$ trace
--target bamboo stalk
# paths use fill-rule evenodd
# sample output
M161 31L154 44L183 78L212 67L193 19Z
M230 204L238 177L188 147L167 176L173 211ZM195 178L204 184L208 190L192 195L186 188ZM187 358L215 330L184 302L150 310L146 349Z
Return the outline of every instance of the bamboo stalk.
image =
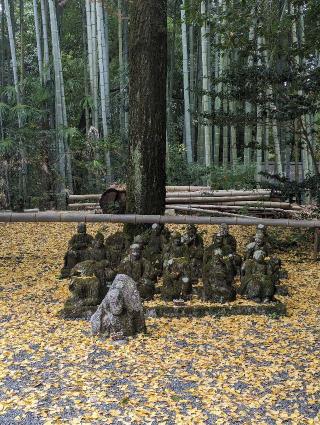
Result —
M204 209L210 210L213 209L230 211L234 211L239 209L243 209L245 207L242 205L222 205L216 204L212 205L200 204L195 204L171 205L171 204L166 206L173 209L176 207L188 207ZM257 205L258 206L250 206L246 208L250 211L258 211L277 212L281 212L283 211L293 213L292 209L285 210L287 209L272 207L265 207Z
M187 155L187 159L188 163L192 163L193 161L192 145L191 132L191 119L190 108L189 75L188 69L189 67L188 53L187 36L186 16L185 7L185 0L182 0L181 11L181 24L182 38L183 64L183 76L184 96L184 100L185 138L186 151Z
M194 198L188 197L167 197L166 200L167 203L189 203L192 199L192 202L215 203L214 202L222 203L229 202L248 201L253 201L257 202L261 200L271 198L268 196L261 195L257 196L251 195L253 196L249 196L219 197L192 197Z
M204 213L212 215L219 215L223 217L227 216L228 217L243 217L250 218L250 216L240 215L241 214L236 214L225 212L214 210L209 210L197 208L190 207L176 206L173 209L177 211L196 212Z
M28 213L14 213L10 212L0 213L0 222L10 223L19 222L79 222L96 223L100 222L119 223L129 223L136 224L143 223L148 224L157 223L162 224L166 223L177 224L199 224L210 225L225 223L231 225L240 225L251 226L259 224L263 224L267 226L273 226L303 228L320 228L320 220L303 220L281 219L265 219L250 217L251 218L237 217L204 217L181 215L176 216L160 215L135 215L125 214L121 215L107 214L97 214L78 212L50 212Z
M40 81L42 85L43 79L43 69L42 54L41 43L39 26L38 13L38 4L37 0L33 0L34 15L35 31L36 38L37 52L38 61L39 75Z

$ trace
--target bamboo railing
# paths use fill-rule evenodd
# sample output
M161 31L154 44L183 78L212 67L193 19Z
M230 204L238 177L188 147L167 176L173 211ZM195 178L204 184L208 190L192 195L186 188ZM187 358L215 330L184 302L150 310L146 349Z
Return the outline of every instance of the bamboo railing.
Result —
M25 222L36 223L46 222L50 223L55 222L76 222L97 223L101 222L112 223L151 224L153 223L166 224L198 224L211 225L225 223L231 225L252 225L263 224L269 226L276 226L302 228L320 228L320 220L303 220L281 219L274 219L247 217L214 217L202 216L180 215L173 216L167 215L146 215L124 214L120 215L108 214L96 214L81 212L69 212L47 211L49 212L25 213L4 212L0 213L0 222L5 223Z

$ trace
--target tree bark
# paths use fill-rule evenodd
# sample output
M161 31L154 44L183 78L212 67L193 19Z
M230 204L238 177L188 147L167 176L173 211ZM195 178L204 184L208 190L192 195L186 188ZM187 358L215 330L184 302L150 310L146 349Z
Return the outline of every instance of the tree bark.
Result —
M164 212L165 206L165 168L166 134L166 91L167 57L167 0L136 0L130 4L129 51L129 157L127 185L127 211L131 213L146 214L160 214Z

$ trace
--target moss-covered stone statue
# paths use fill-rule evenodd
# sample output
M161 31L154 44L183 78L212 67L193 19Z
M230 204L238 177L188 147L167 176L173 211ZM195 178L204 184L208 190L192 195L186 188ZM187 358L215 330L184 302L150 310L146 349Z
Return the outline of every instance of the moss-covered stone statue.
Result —
M173 232L171 235L169 244L166 248L166 250L163 255L164 264L164 268L168 260L172 258L177 258L184 257L185 251L185 247L182 242L182 237L180 233L178 232Z
M88 256L90 260L96 261L100 261L105 259L106 257L106 251L104 243L104 236L101 232L97 232L95 236L91 246L88 251Z
M100 305L95 313L91 318L92 335L102 335L106 336L119 335L123 337L133 336L137 334L146 332L146 327L143 308L136 282L130 277L122 274L118 274L115 279L108 293Z
M240 273L242 261L241 255L237 254L237 242L234 236L229 233L229 227L226 223L222 223L219 227L218 233L213 236L212 244L211 249L212 252L219 248L222 252L222 256L227 257L233 262L234 266L235 274Z
M192 283L190 277L189 266L189 262L188 258L184 257L178 258L172 258L168 260L165 264L163 275L163 284L161 288L161 299L168 301L172 301L176 299L181 299L186 300L190 299L192 292Z
M255 235L251 238L250 243L246 245L245 252L245 259L252 259L255 251L260 250L264 251L268 257L271 253L271 245L267 234L267 230L266 226L260 224L256 226L256 231Z
M273 301L275 292L275 278L273 275L273 268L270 264L270 262L266 260L266 256L265 252L261 250L258 250L254 252L252 259L247 259L242 266L241 283L239 290L238 289L239 294L247 298L256 302L268 302Z
M77 227L77 234L73 235L68 244L68 250L64 257L64 265L61 271L61 277L64 278L69 277L72 269L76 264L89 259L89 249L91 246L93 241L93 237L86 232L86 223L80 223Z
M144 240L145 242L142 256L149 261L158 277L162 276L163 262L163 255L167 246L169 237L167 232L165 228L160 225L156 223L152 225L151 229L146 232L144 236Z
M202 276L202 269L204 250L204 246L202 237L198 234L197 229L195 225L192 224L187 226L186 233L182 235L181 241L185 248L184 252L184 256L189 259L190 278L195 281Z
M117 232L112 234L106 238L105 243L106 254L106 258L109 262L112 268L116 269L124 257L130 245L130 241L128 235L123 232Z
M203 300L208 301L222 303L233 301L236 297L236 291L233 285L234 281L234 273L231 253L228 257L223 257L221 248L216 248L209 257L206 257L206 263L204 263L203 272Z
M95 261L91 260L87 260L77 264L71 271L71 280L69 286L69 288L71 295L67 300L61 313L65 318L87 318L92 315L105 296L115 277L116 273L110 266L107 260Z
M142 250L141 245L137 244L132 244L130 247L129 255L124 258L121 262L118 268L118 272L130 276L137 284L140 295L142 299L147 300L153 299L155 292L155 283L157 279L157 274L148 260L142 257Z

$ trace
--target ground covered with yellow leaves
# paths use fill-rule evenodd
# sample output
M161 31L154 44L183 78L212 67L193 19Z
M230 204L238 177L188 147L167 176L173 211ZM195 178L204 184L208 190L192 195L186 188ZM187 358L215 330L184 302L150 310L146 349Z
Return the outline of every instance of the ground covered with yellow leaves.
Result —
M68 281L60 281L58 277L67 243L76 226L69 224L0 224L0 424L215 424L319 424L320 370L319 318L320 264L311 261L311 253L293 252L281 255L289 274L288 284L290 296L282 299L287 304L288 316L277 319L263 316L187 319L159 319L151 318L147 320L148 333L131 340L125 346L114 346L109 341L90 336L90 323L83 321L66 321L56 316L68 294ZM254 229L233 228L232 233L236 235L242 246ZM93 226L87 226L90 234L102 228L105 233L115 231L119 226ZM214 229L203 227L208 242Z

